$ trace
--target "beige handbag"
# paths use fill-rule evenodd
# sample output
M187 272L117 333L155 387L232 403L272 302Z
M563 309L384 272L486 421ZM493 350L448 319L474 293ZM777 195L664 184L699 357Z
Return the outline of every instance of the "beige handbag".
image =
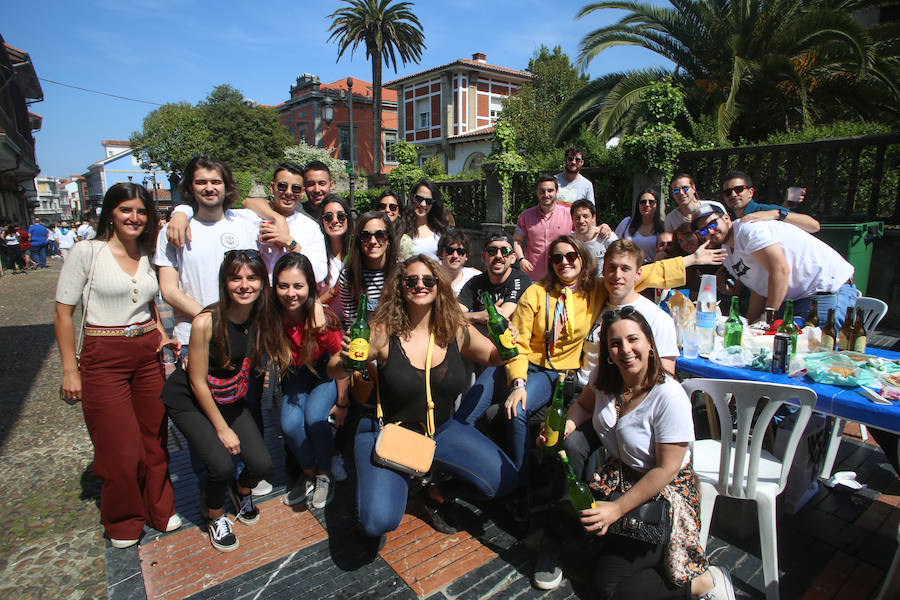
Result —
M373 451L372 459L375 464L390 468L413 477L424 476L431 468L435 450L435 442L433 438L435 430L434 409L430 386L430 375L434 337L433 332L430 336L426 357L425 375L427 408L426 421L426 435L415 432L396 423L383 424L383 414L380 401L380 385L376 385L376 414L380 429Z

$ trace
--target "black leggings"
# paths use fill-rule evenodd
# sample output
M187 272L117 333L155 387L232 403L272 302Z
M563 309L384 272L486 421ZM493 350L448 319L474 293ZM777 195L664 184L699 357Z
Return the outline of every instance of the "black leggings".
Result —
M232 458L219 439L214 427L204 413L197 409L182 410L170 407L168 411L172 420L188 441L191 447L205 464L208 471L205 494L205 501L207 509L216 510L223 508L227 487L233 477L234 465ZM254 417L242 400L233 404L218 406L222 416L240 440L240 457L244 464L244 468L238 478L238 483L244 488L253 488L263 479L269 477L272 469L272 461Z

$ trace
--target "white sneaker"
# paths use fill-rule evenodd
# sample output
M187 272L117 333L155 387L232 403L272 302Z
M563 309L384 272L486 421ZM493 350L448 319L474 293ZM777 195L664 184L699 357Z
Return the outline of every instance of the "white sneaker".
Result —
M137 544L139 540L135 539L123 540L110 538L110 542L113 547L121 549L127 548L133 546Z
M342 454L337 454L332 457L331 464L331 471L334 481L339 482L346 480L348 476L344 464L344 460Z
M268 494L272 492L273 488L272 484L265 480L261 480L256 487L252 488L252 496L263 496Z
M728 571L717 566L710 566L709 571L714 583L714 587L705 594L700 596L699 600L735 600L735 596L734 589L730 574Z
M171 516L168 521L164 532L171 532L176 530L182 527L182 521L177 513Z
M315 479L315 487L310 504L312 508L321 509L332 501L334 493L334 487L331 474L326 473L318 473Z

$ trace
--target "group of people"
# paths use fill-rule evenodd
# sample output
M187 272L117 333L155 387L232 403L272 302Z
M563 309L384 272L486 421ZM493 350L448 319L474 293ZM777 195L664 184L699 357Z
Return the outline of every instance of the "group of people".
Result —
M604 549L596 586L606 597L734 597L728 573L707 563L700 543L698 495L688 447L694 436L690 402L673 378L677 348L673 321L640 290L683 286L690 270L724 264L769 306L791 296L795 287L779 285L779 268L766 291L745 276L776 263L733 258L738 251L758 252L762 236L730 246L729 220L721 203L699 201L689 176L673 179L674 230L687 225L695 242L692 251L647 253L646 206L658 207L658 194L641 193L632 220L617 233L596 220L592 186L580 173L584 152L571 148L561 175L536 182L537 206L522 213L513 236L489 231L481 250L484 272L466 266L473 248L442 201L440 188L423 178L404 196L388 189L361 215L334 193L332 176L324 163L278 165L270 185L271 199L247 198L242 209L230 209L239 194L228 165L213 157L197 156L186 165L180 191L186 201L160 229L151 195L140 185L120 182L106 192L94 240L74 245L58 283L55 326L63 364L62 397L80 402L95 449L95 474L102 479L101 519L113 547L136 545L146 524L164 532L181 527L167 470L167 416L182 433L205 472L202 499L211 545L224 552L238 548L238 530L224 510L228 495L237 521L250 526L261 518L252 493L271 476L272 461L263 439L263 413L275 417L299 472L283 497L284 504L324 508L336 493L332 457L339 452L354 457L359 535L376 550L404 515L411 479L373 459L373 448L384 422L430 432L436 444L431 477L421 496L427 519L440 532L456 530L460 499L516 498L533 486L530 454L545 440L528 421L549 403L558 374L570 374L578 394L568 411L563 444L577 470L600 445L608 456L598 475L600 489L622 487L626 493L615 500L602 500L579 515L584 532L597 536ZM671 539L652 547L605 538L609 526L634 507L662 494L676 510ZM366 374L348 373L346 328L354 321L364 293L370 328ZM511 322L518 355L506 362L486 335L486 299ZM550 526L532 578L537 587L550 590L562 580L552 541L559 528ZM764 207L737 230L790 225L792 219ZM175 310L174 338L163 329L155 301L158 295ZM727 205L751 187L747 176L742 185L730 179L722 195ZM180 358L173 374L166 380L159 354L168 351ZM80 329L72 321L78 303L85 313ZM335 428L349 430L346 442L336 441ZM282 394L265 393L264 386L279 387ZM813 293L841 294L827 286Z
M0 248L0 257L4 268L15 274L23 274L31 270L47 267L47 258L55 256L65 259L76 242L95 237L94 230L88 222L82 222L77 230L64 223L49 224L45 219L35 218L33 222L27 229L19 224L8 222L0 223L3 239Z

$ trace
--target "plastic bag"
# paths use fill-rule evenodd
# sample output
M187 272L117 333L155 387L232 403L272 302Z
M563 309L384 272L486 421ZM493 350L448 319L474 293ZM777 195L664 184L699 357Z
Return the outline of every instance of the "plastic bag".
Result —
M806 357L806 366L807 374L810 378L819 383L850 387L871 385L876 379L876 372L863 361L856 361L846 354L834 352L809 353Z
M746 348L738 346L734 346L727 348L719 348L710 353L709 360L727 366L745 368L749 366L754 359L754 355L752 351Z

